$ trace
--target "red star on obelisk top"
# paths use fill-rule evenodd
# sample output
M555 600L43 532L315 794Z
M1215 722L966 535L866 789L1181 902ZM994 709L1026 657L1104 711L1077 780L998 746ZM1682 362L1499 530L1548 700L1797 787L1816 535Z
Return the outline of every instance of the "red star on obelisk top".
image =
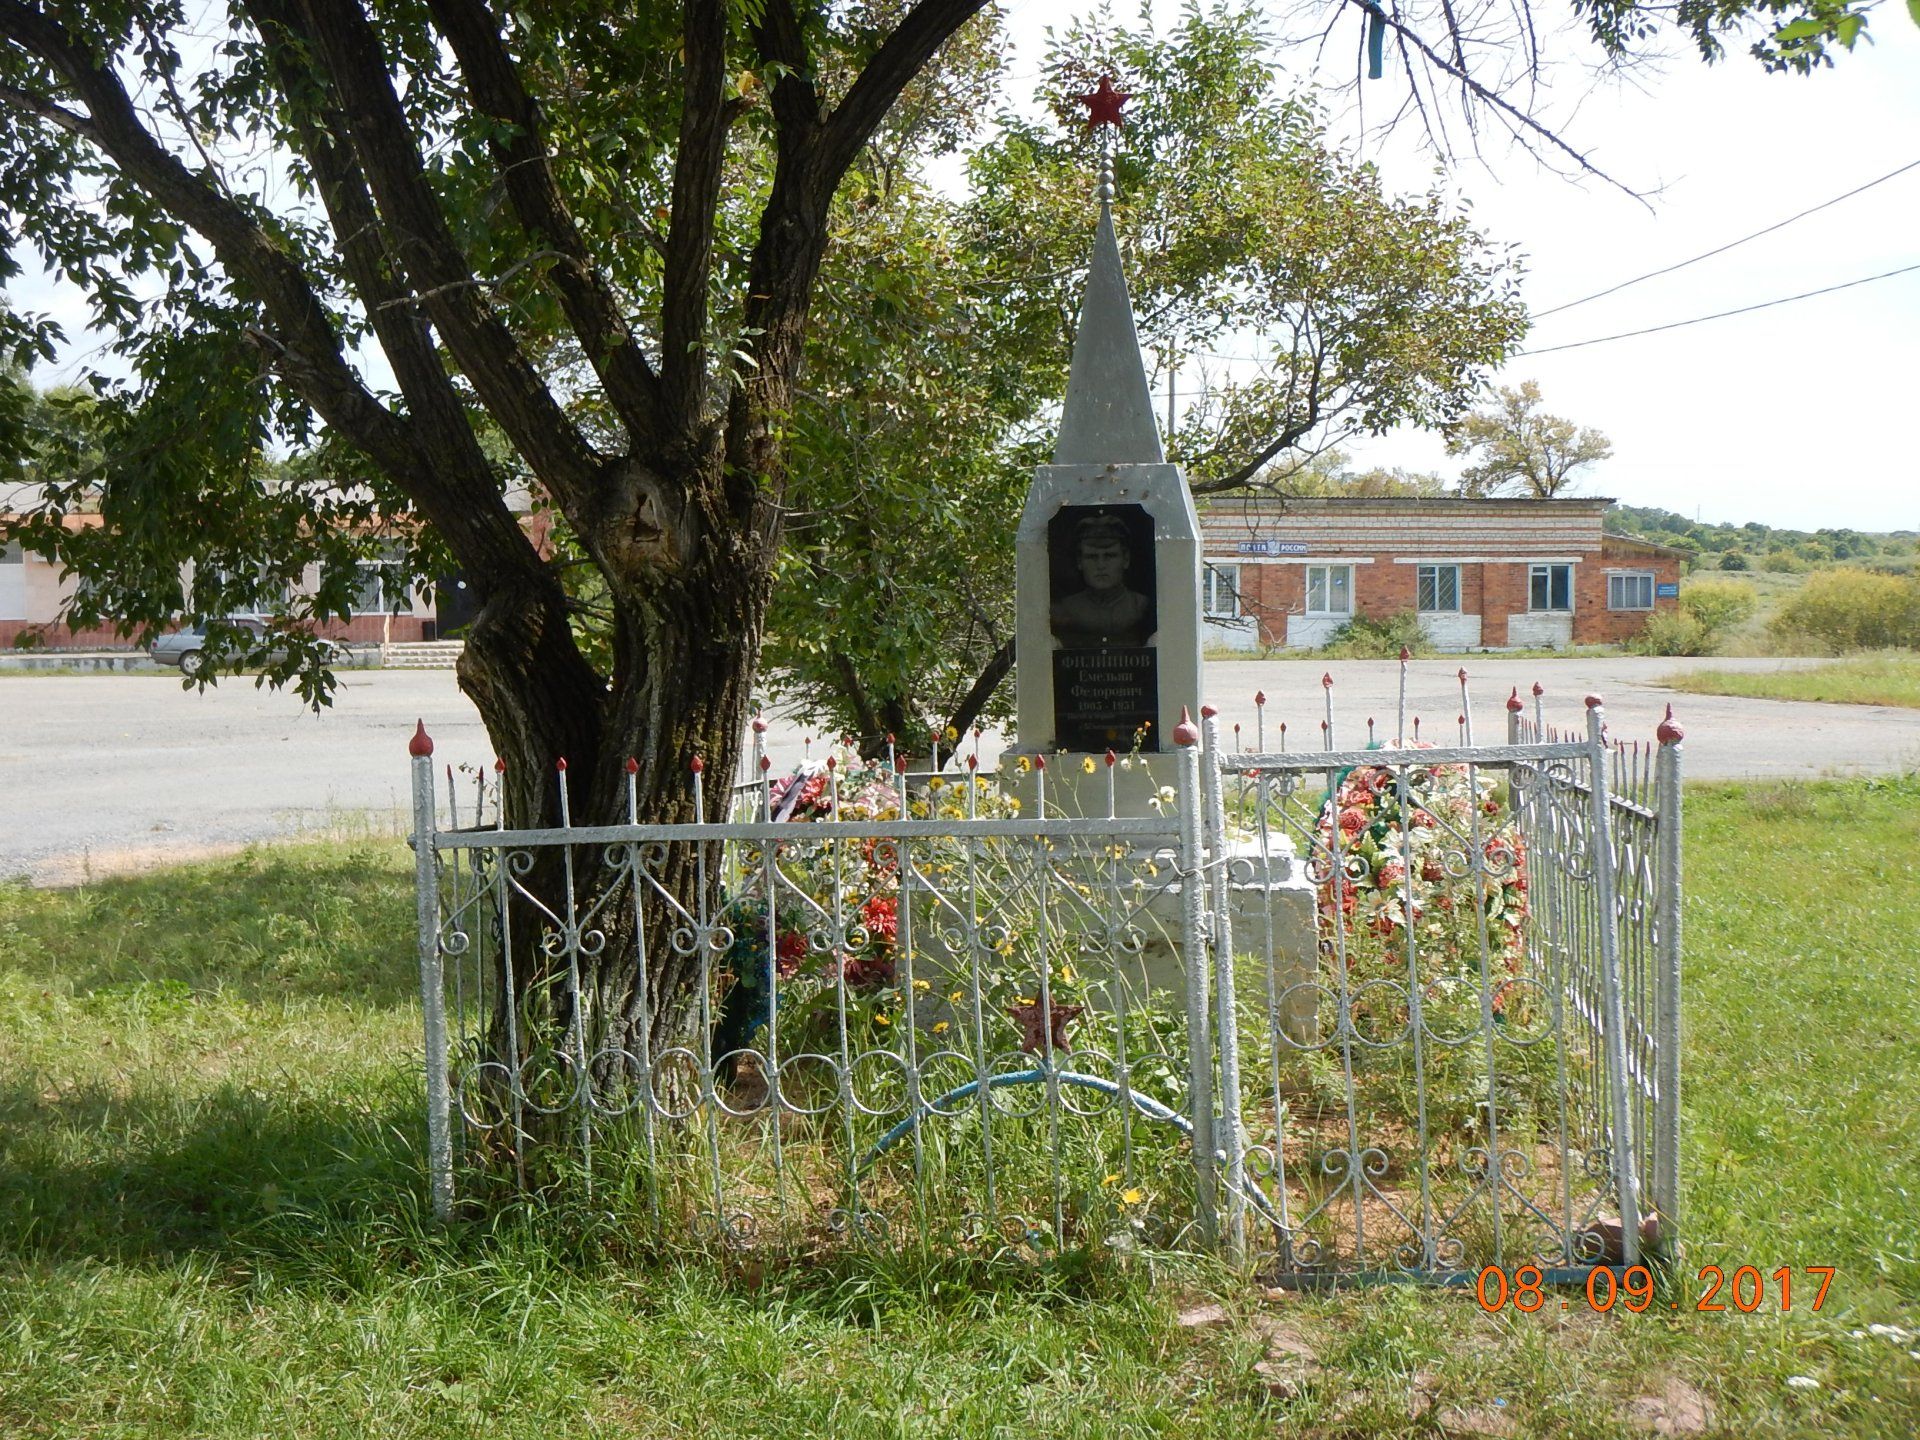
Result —
M1088 107L1089 113L1087 122L1089 131L1104 125L1111 125L1117 128L1122 125L1121 107L1133 97L1129 93L1116 91L1110 76L1102 75L1095 91L1075 97L1078 102Z

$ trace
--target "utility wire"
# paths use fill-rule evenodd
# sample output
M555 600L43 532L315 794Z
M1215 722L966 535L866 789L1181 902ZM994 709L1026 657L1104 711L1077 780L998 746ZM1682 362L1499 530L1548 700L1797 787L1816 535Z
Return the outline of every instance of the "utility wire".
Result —
M1725 311L1661 325L1570 343L1517 352L1510 358L1530 357L1662 332L1756 311L1805 299L1833 293L1920 270L1920 262L1852 281Z
M1665 267L1621 282L1601 291L1546 310L1534 312L1532 319L1538 320L1613 294L1647 280L1669 274L1703 260L1722 254L1748 242L1779 230L1797 221L1862 193L1902 174L1920 167L1919 159L1847 192L1762 229L1690 258Z

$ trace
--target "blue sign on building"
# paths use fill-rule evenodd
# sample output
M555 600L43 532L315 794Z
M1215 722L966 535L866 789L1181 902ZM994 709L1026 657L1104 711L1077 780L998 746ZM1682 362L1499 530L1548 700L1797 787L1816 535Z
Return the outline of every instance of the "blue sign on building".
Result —
M1243 555L1262 555L1266 556L1289 555L1303 555L1309 551L1306 542L1267 539L1240 541L1237 552Z
M1679 587L1677 583L1657 583L1656 588L1656 594L1658 598L1676 598L1679 593Z

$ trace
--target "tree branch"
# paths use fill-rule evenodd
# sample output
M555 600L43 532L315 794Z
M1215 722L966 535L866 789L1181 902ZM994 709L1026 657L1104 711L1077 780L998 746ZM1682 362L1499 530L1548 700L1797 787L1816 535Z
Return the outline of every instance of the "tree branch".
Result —
M348 123L349 139L399 259L439 333L484 404L557 501L576 518L584 513L603 463L553 397L509 330L486 304L427 178L417 139L396 94L384 51L365 13L351 0L301 0L303 16Z
M460 563L478 579L496 582L506 573L532 580L543 567L509 511L423 316L412 302L384 245L375 205L350 150L335 138L345 132L345 117L325 101L308 105L310 37L295 6L287 0L242 0L243 7L264 42L287 104L297 146L307 158L338 243L344 267L405 398L409 415L433 457L421 480L406 486Z
M1012 669L1015 659L1015 640L1010 636L995 652L950 717L945 728L964 733L971 728L985 708L995 691Z
M8 84L0 83L0 103L43 119L74 135L98 143L97 130L86 118L46 98Z
M558 184L544 137L544 118L525 86L503 38L500 23L484 0L429 0L429 10L455 53L475 108L513 127L509 134L489 140L510 202L528 236L555 254L561 262L548 272L567 318L614 407L632 433L643 433L658 424L660 396L659 382L623 317L617 296L589 255Z
M821 138L821 170L829 192L838 185L841 176L884 119L903 89L924 69L942 44L965 22L985 7L988 0L920 0L889 36L824 123Z
M368 391L346 363L336 328L302 269L244 209L202 177L193 174L144 127L118 76L96 64L91 49L77 41L56 21L17 0L0 0L0 34L40 58L62 78L88 112L86 136L162 208L208 239L225 270L261 305L276 329L277 367L313 408L393 476L416 473L420 460L401 422Z
M681 120L673 183L672 216L664 267L662 311L662 387L667 413L685 426L697 426L701 414L706 364L707 297L717 207L731 113L723 95L726 70L726 7L721 0L686 0L684 11L684 71ZM690 427L681 441L693 439Z

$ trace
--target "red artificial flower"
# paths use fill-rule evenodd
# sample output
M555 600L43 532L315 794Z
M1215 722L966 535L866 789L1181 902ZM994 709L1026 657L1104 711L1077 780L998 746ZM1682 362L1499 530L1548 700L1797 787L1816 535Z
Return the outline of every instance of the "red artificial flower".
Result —
M1353 835L1367 828L1369 821L1365 812L1357 806L1349 806L1341 811L1339 822L1341 831L1346 835Z
M897 941L899 920L897 901L892 896L874 896L863 904L860 911L862 922L868 933L875 940L891 944Z
M781 978L791 978L808 953L809 943L804 935L796 931L790 931L778 937L776 944L776 970Z

